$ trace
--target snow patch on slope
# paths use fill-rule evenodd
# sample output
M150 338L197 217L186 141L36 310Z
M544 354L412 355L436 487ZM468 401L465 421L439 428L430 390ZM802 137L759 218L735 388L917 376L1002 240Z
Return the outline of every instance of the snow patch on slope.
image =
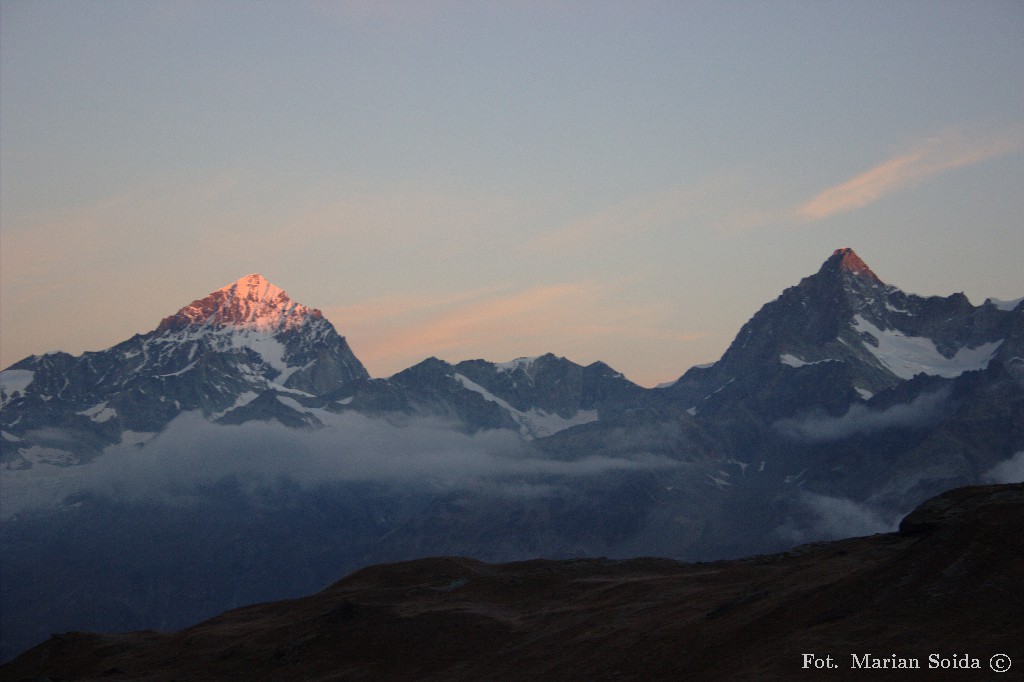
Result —
M158 374L154 377L161 378L175 376L179 376L191 370L197 365L198 361L193 361L185 367L180 370L173 372L165 374ZM195 351L194 345L190 352L190 357Z
M34 379L34 372L30 370L10 369L0 372L0 391L5 397L3 402L5 405L15 392L23 393Z
M558 415L534 408L526 412L516 409L510 404L469 379L462 374L456 373L453 377L466 388L480 394L487 400L497 404L508 412L520 425L520 434L529 439L548 436L571 427L599 420L597 410L578 410L571 418L564 418Z
M307 408L296 400L290 397L278 395L276 398L278 402L300 413L304 414L307 412Z
M1020 298L1013 300L1006 301L989 297L984 303L991 304L1000 310L1007 311L1014 311L1024 300L1024 298Z
M818 361L806 361L794 355L788 353L780 355L780 361L781 363L794 368L825 363L835 361L831 359L827 359Z
M85 410L78 412L77 414L89 417L93 421L99 423L105 422L112 418L117 416L117 411L113 408L108 407L106 400Z
M940 353L932 340L925 337L912 337L895 330L881 330L858 314L853 320L853 329L861 334L868 334L876 340L878 345L865 344L865 348L885 367L901 379L909 379L920 373L947 378L954 378L968 371L985 369L1004 340L983 344L975 348L962 348L950 359Z
M275 338L272 333L263 331L235 330L229 336L232 348L238 349L247 348L260 355L264 362L281 373L275 379L275 383L283 384L291 374L301 368L297 366L289 366L284 359L285 348L283 344Z
M512 372L519 368L523 368L526 372L538 358L540 356L533 356L531 357L520 357L508 362L498 363L494 365L496 370L502 372Z
M233 405L225 410L213 414L212 419L218 419L229 412L233 410L244 406L251 402L258 397L259 394L253 391L246 391L239 395Z
M275 383L283 384L295 372L303 367L289 365L285 358L286 349L284 344L276 338L274 331L232 327L218 329L207 327L194 327L178 332L170 333L148 340L142 349L149 359L151 347L156 357L161 358L171 349L182 346L187 343L206 340L215 351L232 350L249 350L260 356L264 363L280 373L273 379ZM199 360L195 360L185 367L177 371L155 376L168 377L181 375L194 368ZM194 347L190 351L190 359L194 354Z

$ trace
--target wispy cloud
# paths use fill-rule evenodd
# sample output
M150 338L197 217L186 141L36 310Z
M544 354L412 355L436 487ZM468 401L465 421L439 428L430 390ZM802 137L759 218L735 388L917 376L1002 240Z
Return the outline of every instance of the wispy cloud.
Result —
M430 355L449 357L493 344L496 352L501 352L503 341L513 335L520 340L547 335L555 328L567 310L572 310L597 296L594 287L587 282L535 286L522 291L487 289L438 296L420 295L389 296L351 306L335 308L325 311L329 318L339 320L348 330L357 329L365 347L359 346L358 352L367 364L397 369Z
M846 498L803 492L798 496L790 517L784 525L776 529L775 533L793 545L820 540L830 540L895 531L901 513Z
M638 340L652 340L652 339L683 343L707 338L709 334L705 332L686 332L658 326L592 324L568 328L567 331L581 336L592 336L607 335Z
M558 251L578 248L582 244L614 236L633 236L653 229L692 222L696 216L705 217L709 203L713 205L726 184L724 178L712 178L700 182L693 186L675 187L656 192L638 194L599 208L585 215L524 242L524 250L530 253Z
M825 442L839 440L857 434L870 434L894 428L915 428L932 424L945 415L949 408L948 401L950 392L947 388L929 393L922 393L909 402L893 405L881 410L876 410L859 403L851 405L847 412L835 418L819 410L778 421L773 427L788 439L809 442Z
M821 192L795 210L797 217L808 223L864 207L892 193L935 175L954 169L973 165L1020 149L1024 143L1024 132L1014 131L991 137L969 139L962 135L949 133L937 136L907 152L894 157L846 181Z
M326 308L323 313L348 335L354 350L375 376L385 376L405 368L431 355L454 361L479 357L500 362L517 356L553 352L582 363L601 359L615 366L616 357L608 356L608 343L626 348L652 343L677 344L704 338L704 333L674 329L666 323L669 311L654 304L639 305L629 297L620 297L619 284L586 280L536 286L525 289L489 288L454 294L409 294L385 296L346 306ZM634 380L653 384L665 377L629 377Z
M488 297L499 295L507 289L498 285L484 288L445 294L434 294L422 292L405 292L385 295L343 306L330 308L328 311L331 321L346 327L353 324L357 326L400 318L410 319L431 317L442 313L445 309L460 305L470 305Z
M779 199L788 191L778 172L772 174L753 162L697 179L691 184L670 187L659 191L640 193L600 207L523 242L521 247L528 255L572 252L586 245L603 244L616 240L623 245L641 238L671 239L682 232L697 240L716 238L730 238L767 226L791 224L793 220L792 200Z
M1018 451L1010 459L1004 460L982 475L982 479L994 483L1017 483L1024 482L1024 451Z

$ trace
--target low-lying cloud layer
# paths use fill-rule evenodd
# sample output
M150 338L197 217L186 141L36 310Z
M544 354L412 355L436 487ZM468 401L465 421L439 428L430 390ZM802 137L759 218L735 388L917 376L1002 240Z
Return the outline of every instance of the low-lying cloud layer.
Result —
M253 491L285 480L306 487L342 482L372 482L413 486L484 489L490 492L517 495L542 493L551 480L595 475L614 470L663 468L677 465L671 460L650 456L619 458L597 456L568 461L541 458L511 431L493 430L470 435L456 431L451 423L437 419L415 419L401 426L355 414L336 415L326 428L310 431L288 429L275 423L253 422L232 426L211 424L196 412L180 416L144 446L113 446L90 463L69 468L38 464L25 471L4 471L5 492L4 517L27 507L57 503L71 493L89 492L126 500L186 500L199 488L229 477L240 481Z
M983 481L994 483L1017 483L1024 482L1024 451L1019 451L1010 458L996 465L982 476Z
M908 403L894 405L882 410L876 410L859 403L851 405L847 412L838 417L831 416L818 409L802 416L780 420L774 424L775 429L784 436L793 440L812 442L823 442L839 440L856 434L865 435L893 428L914 428L928 426L941 418L948 408L949 389L941 389L934 392L921 394Z
M888 512L867 504L859 503L850 499L803 492L798 499L801 509L801 518L792 518L775 532L783 539L794 544L820 540L829 540L894 531L902 515Z

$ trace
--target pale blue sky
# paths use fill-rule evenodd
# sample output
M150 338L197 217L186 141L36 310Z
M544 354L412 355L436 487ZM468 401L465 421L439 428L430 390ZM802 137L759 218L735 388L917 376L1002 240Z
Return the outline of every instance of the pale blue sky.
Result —
M838 247L851 246L886 280L920 295L965 291L974 300L1024 297L1024 2L471 2L1 1L0 10L0 367L35 352L98 350L156 326L162 316L250 272L260 272L301 302L323 310L375 376L386 376L427 357L503 360L550 351L584 364L601 359L646 386L675 378L693 364L716 360L755 309L815 270Z

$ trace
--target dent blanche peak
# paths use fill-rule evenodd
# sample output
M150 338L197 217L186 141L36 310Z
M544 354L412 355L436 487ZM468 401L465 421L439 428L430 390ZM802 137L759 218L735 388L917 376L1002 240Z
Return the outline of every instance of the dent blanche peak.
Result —
M250 274L202 298L194 301L160 323L156 332L177 330L190 326L230 327L266 331L276 331L297 327L310 318L319 319L323 318L321 311L303 305L292 300L285 291L268 281L261 274Z

